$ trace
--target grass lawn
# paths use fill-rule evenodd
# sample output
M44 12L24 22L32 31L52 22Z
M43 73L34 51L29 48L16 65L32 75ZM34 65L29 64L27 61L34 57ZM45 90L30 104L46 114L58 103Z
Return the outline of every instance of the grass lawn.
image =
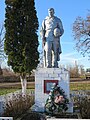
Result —
M12 93L16 91L20 90L22 89L6 89L8 88L4 89L6 88L2 89L0 87L0 95L5 95L9 93ZM27 93L34 92L34 89L27 89Z
M70 83L70 90L90 90L90 82L73 82L75 83Z
M9 89L5 88L7 89L3 88L4 89L0 88L0 95L5 95L9 93L15 92L16 91L20 89Z
M90 90L90 82L72 82L74 83L70 83L70 88L71 92L73 90ZM9 93L14 92L21 89L20 86L20 84L16 84L15 86L15 84L10 86L9 84L7 87L7 83L5 87L5 85L2 87L0 87L0 95L4 95ZM31 89L31 91L34 91L35 85L34 84L30 84L30 82L27 86L28 88L28 93Z

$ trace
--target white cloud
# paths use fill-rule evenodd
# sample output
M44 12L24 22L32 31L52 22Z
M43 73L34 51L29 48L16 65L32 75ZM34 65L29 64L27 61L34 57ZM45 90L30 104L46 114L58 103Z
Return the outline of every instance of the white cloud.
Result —
M61 54L62 57L71 57L73 55L77 54L77 52L69 52L71 53Z
M78 65L82 65L86 68L90 68L90 61L88 60L88 56L84 57L79 54L80 53L75 52L71 52L66 54L62 54L60 55L61 61L60 60L59 64L64 64L65 65L70 64L71 65L75 65L75 61Z

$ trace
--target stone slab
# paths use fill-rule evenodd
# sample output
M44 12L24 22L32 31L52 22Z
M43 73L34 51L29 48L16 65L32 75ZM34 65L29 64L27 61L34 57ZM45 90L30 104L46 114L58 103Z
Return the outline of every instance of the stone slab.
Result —
M13 117L0 117L0 120L13 120Z

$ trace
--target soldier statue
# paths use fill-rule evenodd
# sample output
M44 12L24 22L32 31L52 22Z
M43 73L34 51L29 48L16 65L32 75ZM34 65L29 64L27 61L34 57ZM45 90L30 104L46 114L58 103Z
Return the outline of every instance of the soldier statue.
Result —
M60 59L60 54L62 53L61 48L60 41L60 37L63 35L64 31L63 27L62 22L58 17L54 16L54 12L55 13L53 8L49 8L51 9L48 9L48 12L49 16L48 16L43 20L40 32L41 37L43 45L44 57L44 67L50 68L55 67L53 68L58 68L58 62Z

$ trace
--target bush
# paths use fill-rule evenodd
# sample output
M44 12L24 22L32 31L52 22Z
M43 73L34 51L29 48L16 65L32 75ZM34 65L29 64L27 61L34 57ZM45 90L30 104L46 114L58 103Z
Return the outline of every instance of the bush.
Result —
M9 117L13 117L14 119L14 120L19 117L27 111L34 103L34 97L27 94L26 95L18 94L13 94L12 98L8 100L7 99L4 107L4 112L3 116Z
M90 119L90 99L87 98L89 97L86 97L84 98L80 101L80 103L79 107L81 116L83 119Z
M79 95L77 96L76 96L73 98L74 102L74 110L78 110L79 113L80 111L81 118L84 119L90 119L90 100L89 95L83 96L85 95L80 95L82 96Z
M46 120L46 117L42 114L34 112L31 112L26 114L19 120Z

